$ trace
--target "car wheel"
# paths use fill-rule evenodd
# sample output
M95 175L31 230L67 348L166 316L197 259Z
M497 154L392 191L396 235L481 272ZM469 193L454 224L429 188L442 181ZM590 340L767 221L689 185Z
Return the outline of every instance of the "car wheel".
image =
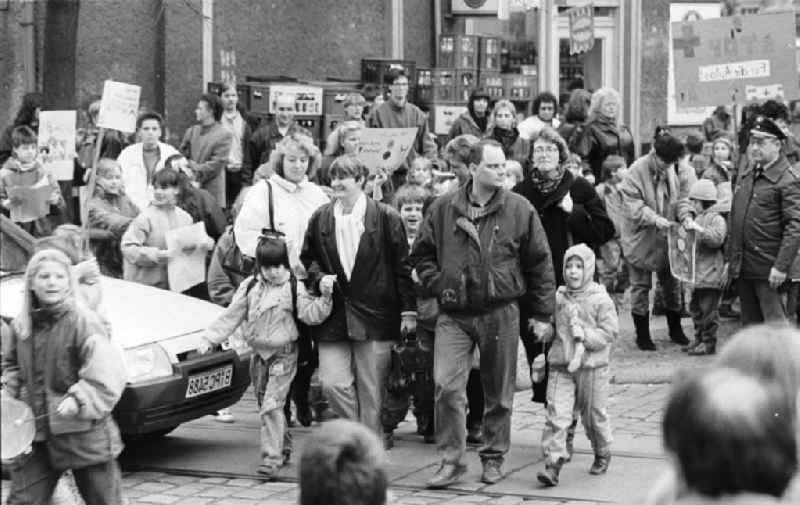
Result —
M127 444L134 442L138 444L146 444L158 442L162 438L176 429L178 425L173 426L147 433L139 434L122 434L123 441Z

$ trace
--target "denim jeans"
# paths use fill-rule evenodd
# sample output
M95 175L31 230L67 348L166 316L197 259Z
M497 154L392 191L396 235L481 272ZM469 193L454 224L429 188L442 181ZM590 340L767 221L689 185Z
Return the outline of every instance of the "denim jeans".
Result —
M389 370L391 355L391 348L395 341L382 341L369 340L361 341L319 342L319 375L323 390L332 410L341 418L359 421L379 434L383 432L380 415L386 379Z
M32 453L20 457L20 461L12 465L11 474L12 480L7 505L49 505L56 486L63 472L54 469L50 465L45 442L34 442ZM72 470L78 490L86 505L122 505L122 483L120 470L116 458L98 464Z
M767 280L749 279L738 278L737 285L741 306L741 322L743 326L757 324L766 322L771 324L786 325L789 321L788 309L789 287L788 282L778 290L771 288Z
M596 368L582 368L573 374L569 373L564 366L550 366L547 396L547 410L545 427L542 434L543 451L547 462L555 463L560 459L567 459L569 455L566 446L567 433L574 422L575 412L580 414L585 431L590 441L595 454L607 454L613 441L609 417L607 411L609 387L609 370L607 366Z
M717 332L720 320L719 311L720 301L723 293L721 289L705 288L695 288L692 294L689 308L692 316L695 332L695 340L698 342L704 342L707 344L715 345L717 341Z
M292 442L291 435L286 426L286 417L283 411L283 407L289 394L290 388L297 371L297 344L288 344L265 360L258 354L254 355L251 362L251 376L257 399L261 424L260 435L262 464L274 467L282 466L285 454L290 455L292 451Z
M649 315L650 308L649 303L649 294L652 287L652 271L639 268L629 264L631 289L631 312L636 315L644 316ZM664 298L664 303L666 311L679 312L681 309L681 285L679 281L672 276L670 269L668 267L655 273L662 287Z
M478 451L482 460L495 459L502 461L510 446L510 431L515 383L517 348L519 344L519 310L517 304L513 302L476 315L453 314L441 313L438 319L435 332L434 353L434 377L436 389L435 412L436 435L440 452L445 463L459 463L466 451L466 385L472 365L474 345L478 345L480 350L480 372L485 398L483 421L484 446Z

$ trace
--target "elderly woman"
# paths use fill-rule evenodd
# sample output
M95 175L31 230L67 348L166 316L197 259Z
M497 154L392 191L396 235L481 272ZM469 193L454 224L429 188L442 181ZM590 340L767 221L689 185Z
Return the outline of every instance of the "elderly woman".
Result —
M581 137L573 148L589 166L597 182L601 180L602 163L608 155L615 154L624 157L628 166L634 161L634 145L633 138L628 128L620 123L619 113L620 105L620 95L615 89L604 87L596 91L592 96L588 115L588 119Z
M502 146L506 159L513 159L524 165L524 162L528 155L529 143L520 136L520 132L517 129L516 109L512 102L504 99L497 102L494 107L490 116L488 130L484 138L495 140Z
M531 158L525 162L529 165L526 179L512 190L527 198L538 212L549 243L557 284L563 285L563 261L565 252L572 244L585 243L595 250L602 244L614 237L615 231L613 223L606 212L604 204L591 184L583 178L575 176L566 169L569 153L566 143L556 131L549 127L544 127L534 141L531 151ZM526 335L523 340L530 361L540 352L540 346L534 344L532 336ZM544 401L545 392L538 383L534 390L534 401ZM528 315L521 313L522 321L527 321ZM528 305L520 303L521 308Z

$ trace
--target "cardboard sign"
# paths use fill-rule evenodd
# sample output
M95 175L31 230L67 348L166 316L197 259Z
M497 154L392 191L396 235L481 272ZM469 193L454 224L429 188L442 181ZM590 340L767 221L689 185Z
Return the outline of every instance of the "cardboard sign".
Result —
M693 230L686 230L682 225L674 225L669 228L668 235L668 251L669 263L672 275L677 279L683 282L694 283L696 272L696 232Z
M76 155L75 145L76 141L76 111L41 111L39 116L38 145L40 152L44 153L45 166L54 176L58 180L72 180L74 173L74 159Z
M136 122L139 110L139 104L141 88L135 85L107 80L105 81L97 125L102 128L113 129L132 134L136 129Z
M269 88L269 113L273 114L277 112L276 107L277 98L282 95L287 94L295 96L295 113L299 115L312 115L321 116L323 113L323 91L321 87L308 86L302 85L273 85L271 84Z
M182 292L205 281L205 260L207 252L203 247L196 247L189 253L182 251L183 247L197 245L208 239L203 221L190 225L169 230L165 234L167 249L173 252L168 262L167 272L170 290L176 292Z
M570 33L570 54L572 55L590 51L594 46L595 39L594 34L593 4L590 3L586 5L572 8L567 10L567 14L569 19Z
M431 116L432 120L431 131L438 135L447 135L455 120L462 114L467 111L467 107L463 106L435 105L432 108L432 112Z
M389 174L393 173L404 161L413 147L416 140L417 128L365 128L361 137L358 157L372 173L377 169L384 169Z
M672 40L671 51L673 55L676 101L678 107L709 106L733 103L746 103L746 86L771 86L782 85L787 99L797 98L800 94L796 69L795 20L793 16L780 13L671 23Z

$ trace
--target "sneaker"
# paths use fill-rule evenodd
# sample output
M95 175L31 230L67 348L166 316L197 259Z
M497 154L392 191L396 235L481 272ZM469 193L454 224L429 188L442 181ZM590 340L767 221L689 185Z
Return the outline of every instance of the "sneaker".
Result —
M480 481L487 484L495 484L500 481L503 477L501 470L501 461L497 459L487 459L483 461L483 470Z
M560 461L556 463L547 463L544 470L537 474L537 480L546 486L551 487L557 486L559 479L559 475L562 464Z
M236 420L229 409L223 409L218 411L215 417L215 421L223 423L232 423Z
M390 450L394 447L394 443L393 432L384 432L383 435L383 446L386 451Z
M695 356L712 355L716 354L716 348L715 344L701 342L696 346L689 350L688 353L691 356Z
M442 464L434 476L426 482L426 487L430 489L440 489L445 488L459 481L466 472L467 468L466 465L459 463L442 463Z
M479 425L468 428L466 440L467 445L474 446L479 446L483 445L484 441L482 434L482 427L483 426Z
M603 474L607 472L611 457L610 452L605 454L596 454L592 465L589 471L590 474L595 475L599 475Z
M702 343L702 341L696 338L695 339L695 340L689 344L681 347L681 351L684 352L688 352Z

